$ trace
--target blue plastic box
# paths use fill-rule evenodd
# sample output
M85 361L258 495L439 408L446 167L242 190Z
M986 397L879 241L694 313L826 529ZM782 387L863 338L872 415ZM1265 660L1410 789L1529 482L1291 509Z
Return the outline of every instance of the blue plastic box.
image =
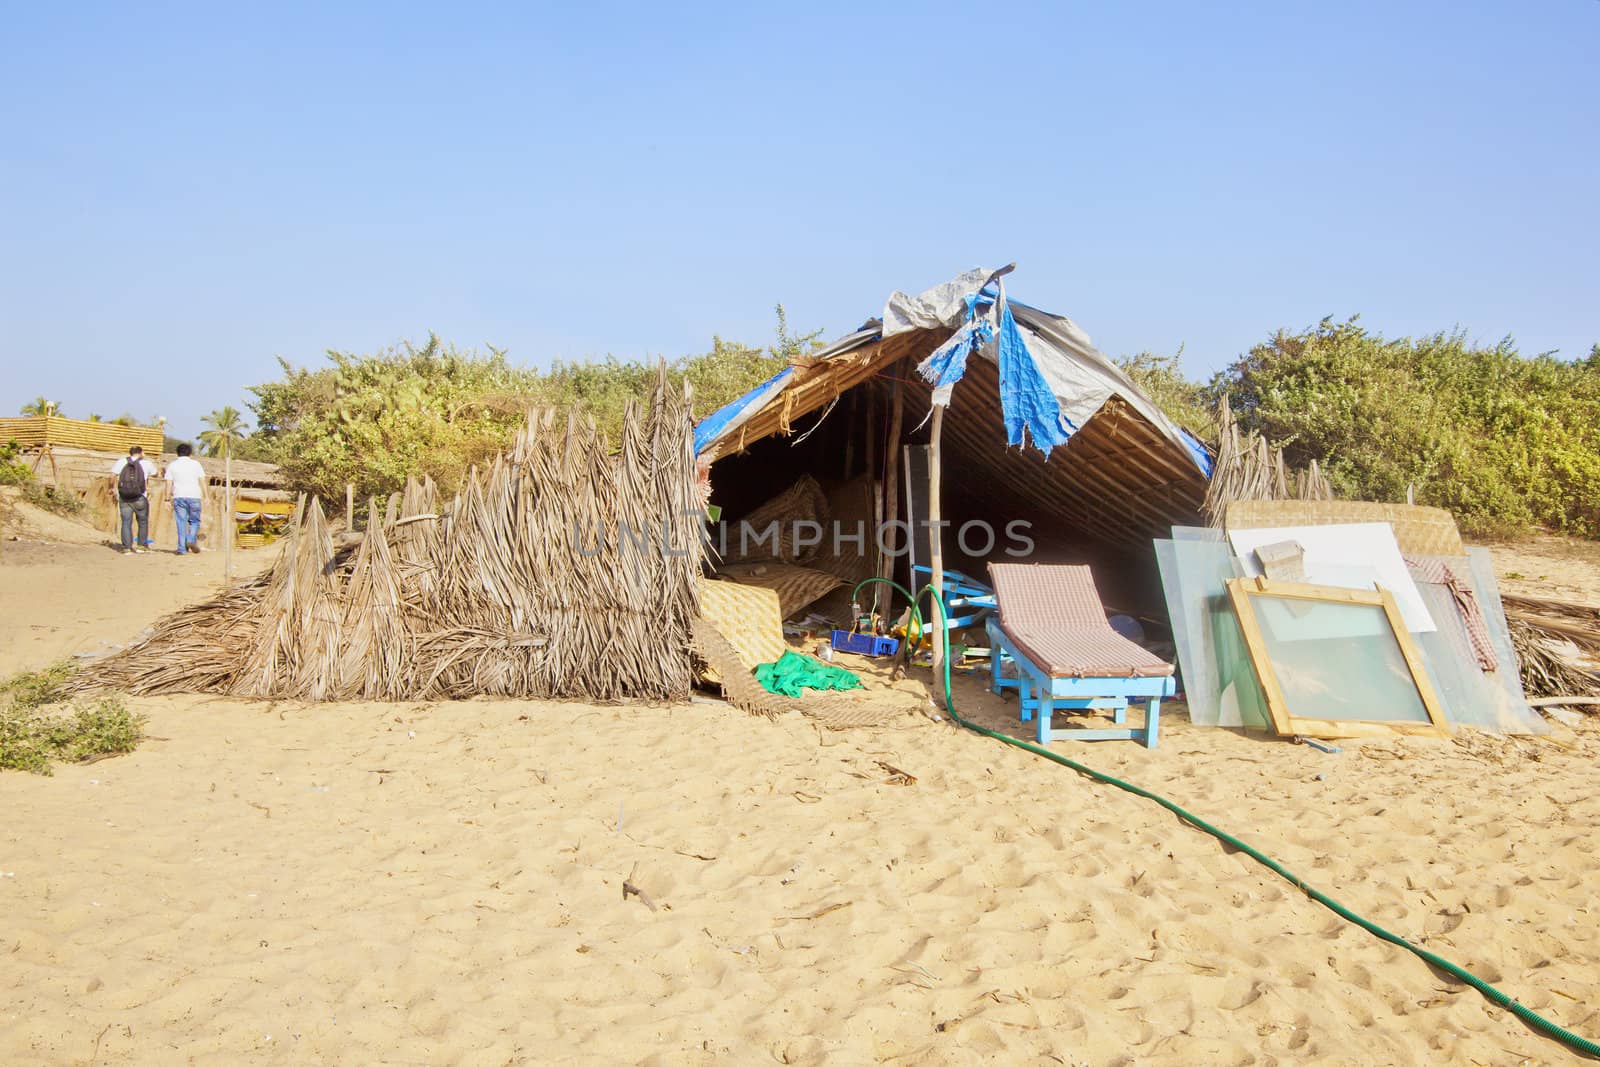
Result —
M832 629L831 645L835 650L869 656L882 656L893 655L899 647L899 639L892 637L886 637Z

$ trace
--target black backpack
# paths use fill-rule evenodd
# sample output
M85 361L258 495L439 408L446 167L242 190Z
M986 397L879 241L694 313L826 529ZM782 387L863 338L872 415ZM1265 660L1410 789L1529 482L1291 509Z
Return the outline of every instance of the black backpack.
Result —
M146 476L142 460L130 457L118 474L118 491L120 499L127 501L137 500L145 495L146 487Z

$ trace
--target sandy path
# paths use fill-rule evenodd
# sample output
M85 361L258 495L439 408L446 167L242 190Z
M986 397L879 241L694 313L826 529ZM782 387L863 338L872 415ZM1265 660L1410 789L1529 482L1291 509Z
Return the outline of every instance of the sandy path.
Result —
M1600 603L1600 542L1552 535L1542 535L1523 541L1492 544L1498 580L1503 591L1527 596L1587 603Z
M159 617L222 590L224 573L222 553L192 554L180 557L170 550L125 556L95 539L94 531L84 531L88 536L82 544L26 540L0 545L0 678L22 670L34 670L78 653L99 652L128 642ZM235 575L249 575L271 565L271 549L236 553Z
M614 708L503 702L299 707L184 698L136 701L157 737L135 754L42 778L0 774L0 1057L9 1063L524 1063L1558 1063L1579 1061L1469 990L1340 920L1265 871L1147 803L971 733L909 717L899 727L826 734L798 719L769 723L713 706ZM1491 979L1537 1010L1592 1036L1600 1031L1600 799L1595 722L1545 741L1482 739L1345 746L1339 755L1187 725L1177 713L1155 753L1122 743L1067 747L1075 757L1153 788L1247 838L1356 909ZM963 680L962 704L994 724L1011 712ZM657 911L620 889L633 869ZM891 785L879 760L917 776L915 785Z

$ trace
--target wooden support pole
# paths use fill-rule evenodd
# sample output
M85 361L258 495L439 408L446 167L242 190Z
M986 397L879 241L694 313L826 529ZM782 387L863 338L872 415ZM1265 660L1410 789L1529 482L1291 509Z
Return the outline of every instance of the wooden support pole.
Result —
M345 528L347 533L353 531L354 525L354 517L353 506L354 502L353 491L353 483L346 482L346 519Z
M899 383L895 381L892 385L890 410L884 455L882 500L883 504L883 528L873 532L875 543L891 543L892 532L898 519L898 510L900 451L904 402L904 396ZM878 576L885 579L893 579L894 555L881 551ZM884 605L889 603L887 586L877 583L875 590L875 604L881 612Z
M944 615L939 605L944 595L941 517L941 441L943 406L934 406L931 419L929 467L928 512L930 549L931 585L937 596L929 614L934 620L933 672L936 685L941 678L948 654L948 632Z
M857 426L856 409L856 396L853 391L843 395L844 409L842 422L845 438L843 453L842 481L847 481L852 477L855 452L855 434L852 430Z
M231 586L233 571L232 557L236 509L234 505L231 484L231 441L225 445L225 482L222 521L225 587Z
M876 392L870 380L864 389L866 413L863 421L866 427L864 447L865 464L864 471L868 479L875 477L878 469L877 462L877 453L879 429L877 421L878 417L878 405Z

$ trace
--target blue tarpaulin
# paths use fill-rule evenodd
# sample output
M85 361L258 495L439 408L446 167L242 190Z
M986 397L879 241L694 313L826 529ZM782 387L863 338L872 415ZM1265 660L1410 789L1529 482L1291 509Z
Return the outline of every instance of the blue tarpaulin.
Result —
M1003 280L1011 268L993 271L978 266L919 294L892 292L879 316L820 351L810 354L805 367L789 367L697 424L694 437L696 454L721 455L744 444L739 434L746 422L783 401L786 391L821 374L846 373L860 351L908 332L922 331L943 341L917 368L934 387L934 402L948 404L954 384L962 379L974 353L996 363L1001 414L1008 446L1020 447L1027 439L1047 454L1087 426L1113 397L1119 399L1154 430L1161 447L1206 478L1212 476L1212 457L1201 443L1173 423L1115 363L1103 356L1073 320L1008 298ZM813 398L792 413L798 416L832 401L826 393L813 390Z
M727 428L760 401L780 390L796 369L790 366L735 400L714 412L694 427L694 454L699 454Z
M1055 447L1066 442L1072 433L1062 415L1057 397L1045 380L1026 345L1002 293L1000 307L1001 323L998 340L999 388L1008 445L1021 447L1025 428L1033 445L1048 454Z
M1202 442L1187 430L1179 427L1178 431L1183 441L1197 465L1207 479L1211 478L1213 470L1213 461L1211 455Z
M995 334L988 321L979 319L963 325L918 367L918 372L935 386L934 404L948 405L952 387L964 376L968 357L974 351L992 341Z
M1026 438L1044 453L1066 442L1075 428L1063 417L1054 392L1041 374L1013 317L1000 282L992 282L966 298L967 321L916 368L920 374L935 386L932 403L948 407L955 383L963 378L970 353L993 343L999 370L999 391L1008 446L1020 447ZM992 323L998 319L998 331Z

